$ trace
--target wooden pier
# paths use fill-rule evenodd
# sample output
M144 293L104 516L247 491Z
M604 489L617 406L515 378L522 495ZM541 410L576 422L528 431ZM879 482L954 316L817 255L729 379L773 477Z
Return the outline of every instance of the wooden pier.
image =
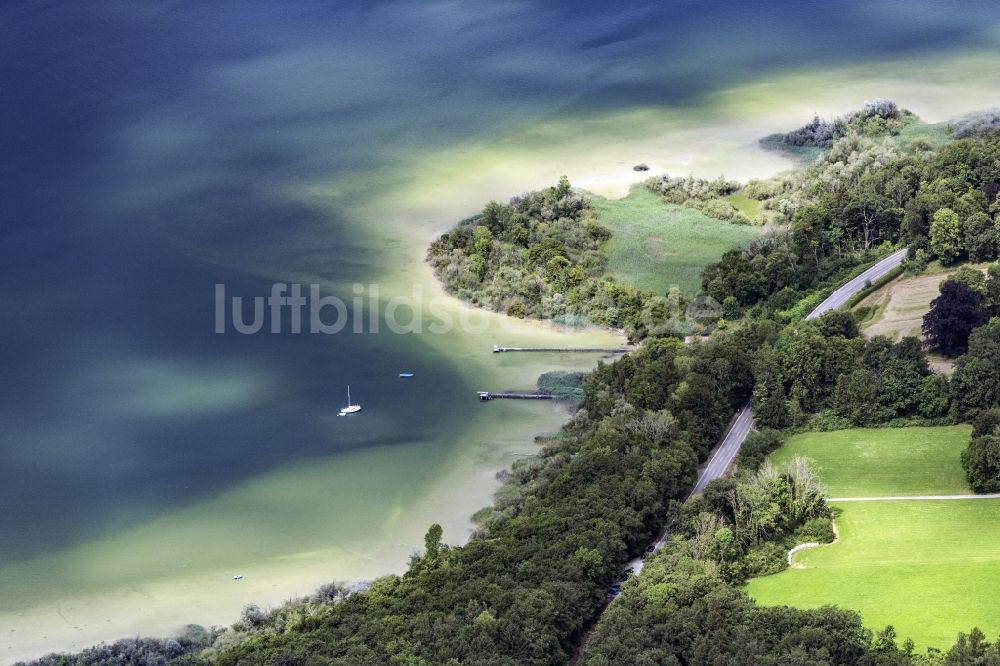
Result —
M493 353L516 352L583 353L614 353L612 354L627 353L634 350L630 348L554 348L540 347L536 348L510 347L493 346Z
M499 392L479 391L478 396L481 401L487 401L495 399L550 400L554 397L549 393L508 392Z

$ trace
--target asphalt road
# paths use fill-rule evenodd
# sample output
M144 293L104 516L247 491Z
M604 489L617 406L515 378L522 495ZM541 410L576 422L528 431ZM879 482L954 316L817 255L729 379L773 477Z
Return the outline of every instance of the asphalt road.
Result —
M901 264L906 255L907 249L904 248L888 256L836 290L814 309L805 319L812 319L818 317L828 311L844 305L850 297L863 289L868 282L873 282Z
M742 444L754 427L753 417L748 403L740 411L725 433L722 440L710 456L706 465L701 469L691 495L701 493L709 482L723 476L729 468L739 451Z
M706 465L701 468L691 495L701 493L708 483L725 475L731 466L743 443L754 427L753 418L749 402L739 412L710 456ZM902 249L888 256L834 291L812 311L807 315L806 319L813 319L828 311L842 306L854 295L863 289L868 283L873 282L901 264L906 255L907 249ZM637 574L642 570L643 562L642 558L636 558L625 566ZM653 549L657 550L665 544L666 534L663 534L653 545Z

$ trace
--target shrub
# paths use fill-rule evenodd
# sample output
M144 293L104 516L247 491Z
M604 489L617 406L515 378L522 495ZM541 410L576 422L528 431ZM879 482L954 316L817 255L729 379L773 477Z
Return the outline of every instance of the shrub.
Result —
M893 100L884 98L880 98L870 101L865 101L862 109L859 115L861 118L868 119L875 117L885 120L898 118L902 115L900 110L897 105Z
M267 618L267 614L258 606L254 604L247 604L243 609L239 618L239 622L247 627L259 627L264 624Z
M743 572L745 577L754 577L774 574L783 571L787 566L787 551L781 544L773 542L763 542L750 548L743 559Z
M835 128L833 123L819 118L819 116L815 116L813 120L802 127L781 136L783 143L793 146L813 146L823 148L831 148L835 137Z
M826 516L813 518L807 521L795 532L792 540L797 545L801 543L831 543L835 538L831 519Z
M739 452L738 461L741 468L755 470L765 461L768 455L779 448L783 441L783 437L779 431L766 428L749 434Z
M973 113L961 117L951 122L952 136L959 139L977 135L988 134L1000 129L1000 109L990 109Z
M973 438L990 435L998 434L997 430L1000 428L1000 408L995 408L991 409L986 409L979 411L973 420L973 431L972 436Z

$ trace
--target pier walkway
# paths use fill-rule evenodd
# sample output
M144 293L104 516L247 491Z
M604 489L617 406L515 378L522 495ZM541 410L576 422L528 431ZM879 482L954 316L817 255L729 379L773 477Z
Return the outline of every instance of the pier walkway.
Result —
M574 353L614 353L612 354L627 353L635 349L626 347L618 348L560 348L538 347L505 347L493 345L493 353L516 352L541 352Z
M552 394L548 393L514 392L500 392L478 391L479 400L486 401L496 399L525 399L548 400L553 399Z

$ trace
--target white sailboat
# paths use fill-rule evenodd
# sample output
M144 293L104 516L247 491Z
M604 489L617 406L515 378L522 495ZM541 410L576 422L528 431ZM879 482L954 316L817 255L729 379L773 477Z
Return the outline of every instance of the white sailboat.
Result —
M358 404L352 404L351 399L350 393L350 389L349 384L347 388L348 399L348 403L346 407L342 408L338 415L342 416L355 413L361 410L361 406Z

